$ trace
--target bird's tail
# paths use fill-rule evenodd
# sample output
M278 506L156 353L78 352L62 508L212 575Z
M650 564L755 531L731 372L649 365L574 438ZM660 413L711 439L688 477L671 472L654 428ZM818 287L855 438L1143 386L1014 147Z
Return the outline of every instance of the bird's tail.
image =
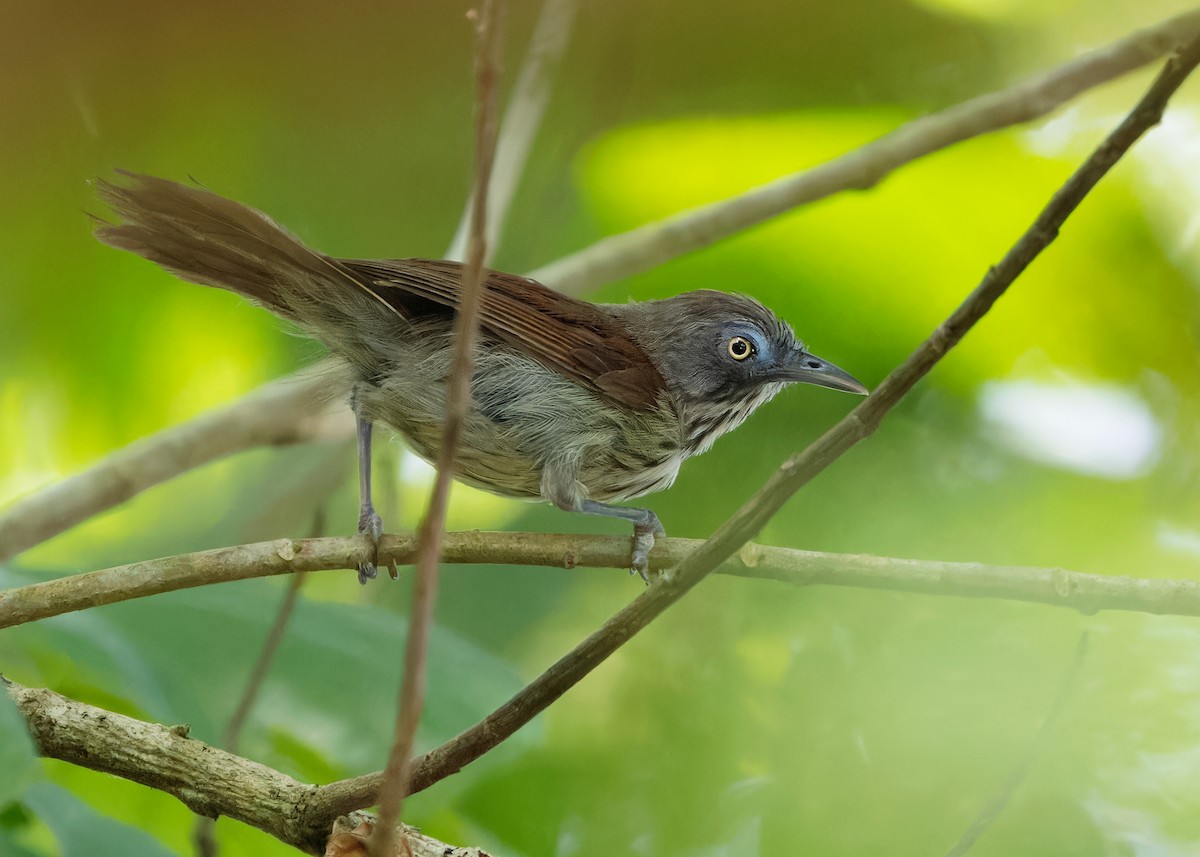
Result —
M160 178L121 171L130 181L120 184L98 179L97 194L120 218L116 224L104 222L95 230L99 241L138 254L188 281L229 290L257 302L281 317L291 320L354 363L366 367L378 360L379 336L371 334L381 323L395 325L400 319L396 309L386 304L369 283L338 260L310 249L261 212L198 187L189 186Z
M280 280L298 281L342 279L345 275L335 261L308 248L263 213L198 187L191 187L164 179L120 171L132 181L124 186L99 179L96 183L98 196L121 218L118 224L105 223L96 229L96 235L103 243L138 254L188 281L236 292L283 316L297 320L290 293L296 286Z

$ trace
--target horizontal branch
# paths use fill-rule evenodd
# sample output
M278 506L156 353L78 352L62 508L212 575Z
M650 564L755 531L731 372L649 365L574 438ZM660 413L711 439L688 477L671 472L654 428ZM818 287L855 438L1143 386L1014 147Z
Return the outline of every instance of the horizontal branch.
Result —
M322 854L327 836L338 829L329 828L316 834L305 824L307 804L318 788L299 782L271 768L188 737L187 727L152 724L73 700L46 689L28 688L0 677L0 681L25 718L41 755L117 776L169 793L197 814L212 818L223 816L243 822L311 854ZM401 825L415 857L436 857L481 854L474 849L457 849L421 834L416 828Z
M693 251L800 205L843 191L868 187L909 162L969 138L1041 117L1082 93L1148 64L1200 31L1199 8L1164 21L1081 56L1031 80L908 123L888 135L821 166L783 178L748 193L614 236L532 272L531 276L574 295ZM266 386L223 409L137 441L109 456L85 472L29 495L0 516L0 562L124 501L151 486L229 454L261 445L289 443L310 438L298 415L309 413L309 401L319 384L300 375Z
M1003 599L1065 607L1089 614L1104 609L1172 615L1200 616L1200 581L1098 575L1056 568L987 565L807 551L750 544L718 567L718 573L777 581L797 586L826 585L899 591L928 595ZM290 573L357 568L359 562L371 556L372 549L362 536L263 542L145 561L0 591L0 629L79 610L192 587ZM441 561L448 564L524 565L558 568L626 568L628 563L628 537L470 531L446 534ZM658 540L649 560L654 571L673 567L704 542L696 539L667 538ZM380 560L407 566L416 554L416 536L384 536L379 549Z
M1139 31L1109 45L1084 54L1048 72L1000 91L980 96L907 123L872 142L817 167L786 176L735 197L701 206L599 241L585 249L535 270L529 275L567 294L580 294L602 285L655 267L796 208L846 190L870 188L897 169L913 161L970 138L1041 118L1084 92L1148 64L1200 33L1200 9L1195 9Z
M376 788L373 774L319 787L302 784L271 769L186 737L180 730L146 723L69 700L53 692L9 685L9 692L18 702L44 755L110 773L168 792L202 815L233 817L297 846L314 852L334 811ZM1197 581L1104 576L1061 569L931 561L805 551L748 544L717 569L718 573L784 582L795 586L834 585L932 595L1000 599L1070 608L1087 614L1106 609L1169 615L1200 616L1200 585ZM213 583L304 571L346 569L349 576L370 550L361 537L268 542L157 560L40 583L0 592L0 627L161 592ZM628 537L469 532L446 534L444 563L519 564L566 568L624 568L628 559ZM420 791L449 774L437 750L413 760L412 791ZM658 541L650 559L653 568L671 567L702 543L697 540L671 538ZM414 537L388 537L381 543L381 555L404 565L415 553Z

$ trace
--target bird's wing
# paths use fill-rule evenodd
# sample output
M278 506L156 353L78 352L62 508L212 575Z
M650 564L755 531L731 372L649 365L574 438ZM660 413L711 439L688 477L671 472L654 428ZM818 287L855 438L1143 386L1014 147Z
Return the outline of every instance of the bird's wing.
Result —
M480 327L554 370L617 405L636 410L654 409L665 389L664 379L641 347L619 323L592 304L556 292L529 278L486 270L480 309ZM459 306L464 265L446 260L406 259L402 260L337 260L342 265L366 280L383 300L407 317L428 312L428 301L448 308Z

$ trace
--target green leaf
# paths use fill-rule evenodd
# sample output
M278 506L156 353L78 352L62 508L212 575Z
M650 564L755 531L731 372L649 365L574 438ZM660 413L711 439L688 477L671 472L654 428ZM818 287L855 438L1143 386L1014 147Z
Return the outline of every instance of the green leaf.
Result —
M32 779L38 767L36 751L25 720L12 699L5 692L0 692L0 772L0 808L19 798L26 786Z
M0 657L35 652L45 678L59 691L128 713L167 724L190 723L195 738L216 744L241 695L283 595L281 582L259 580L173 593L64 616L10 630L0 643ZM315 602L300 598L246 728L239 752L311 782L381 767L388 748L405 641L406 619L378 606ZM430 639L429 688L418 738L420 750L443 742L483 717L523 684L511 666L458 635L435 626ZM7 582L21 583L10 570Z
M61 847L62 857L163 857L167 857L173 853L158 841L144 832L101 815L68 791L49 783L38 783L28 789L24 798L26 804L53 832Z

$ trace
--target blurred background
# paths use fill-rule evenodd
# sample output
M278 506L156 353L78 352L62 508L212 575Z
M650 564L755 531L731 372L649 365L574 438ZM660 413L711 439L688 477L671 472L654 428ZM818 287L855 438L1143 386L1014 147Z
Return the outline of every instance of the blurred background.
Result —
M1200 852L1200 621L1109 612L1089 617L1049 607L711 578L497 752L407 802L404 817L439 839L507 855L944 854L1034 744L1085 630L1089 649L1019 789L973 850L975 855L1188 855ZM464 2L5 2L0 12L0 509L146 435L196 416L317 359L321 350L234 296L185 284L91 239L92 179L121 167L199 183L266 211L320 250L349 257L441 256L470 187L473 40ZM1148 578L1200 576L1197 227L1200 80L1191 80L1158 128L1086 201L1057 242L879 430L793 499L760 536L766 544L906 557L1052 566ZM495 267L522 273L608 235L832 158L912 118L1014 82L1188 7L1163 0L837 0L662 3L610 0L582 5L535 152L503 233ZM751 293L789 319L812 348L873 386L959 302L1150 81L1151 69L1099 89L1038 124L980 138L911 165L868 192L841 195L589 296L604 301L652 298L702 286ZM0 670L14 679L218 741L288 581L271 579L182 592L71 615L0 632ZM313 575L243 740L242 753L309 783L379 769L390 741L410 577L359 587L349 572ZM335 442L241 454L187 474L22 555L0 571L5 586L159 556L308 533L323 509L329 534L352 534L357 512L352 445ZM622 572L461 566L443 569L422 750L473 724L640 591ZM191 814L169 795L49 760L0 781L0 854L190 854ZM648 501L673 536L706 537L788 456L849 411L852 398L807 387L788 391L683 471L675 488ZM458 488L452 496L452 528L611 532L621 527ZM412 530L425 501L430 471L391 440L376 465L388 529ZM296 853L261 833L222 819L217 836L228 855ZM515 78L539 5L509 3L505 85Z

